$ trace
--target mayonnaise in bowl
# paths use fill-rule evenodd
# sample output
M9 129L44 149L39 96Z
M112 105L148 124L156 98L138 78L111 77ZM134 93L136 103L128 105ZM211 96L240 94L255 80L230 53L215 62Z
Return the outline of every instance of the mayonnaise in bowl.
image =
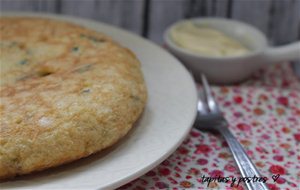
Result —
M185 49L203 56L214 57L222 57L239 56L247 54L251 51L242 44L236 40L230 37L222 32L212 28L208 26L199 26L191 21L187 21L189 22L184 22L174 27L170 32L171 38L175 44Z

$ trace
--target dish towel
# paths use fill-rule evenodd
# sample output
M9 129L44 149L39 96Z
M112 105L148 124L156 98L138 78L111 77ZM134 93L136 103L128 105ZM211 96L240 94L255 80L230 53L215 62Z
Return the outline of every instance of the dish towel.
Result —
M229 128L244 148L252 161L256 165L262 176L266 177L265 182L271 190L296 189L300 189L300 81L293 73L291 66L287 62L269 67L259 71L249 80L241 84L233 86L213 86L213 92L216 99L230 124ZM136 190L151 189L169 189L173 190L188 189L232 189L241 190L246 188L244 182L248 180L241 177L231 153L225 141L219 134L215 134L208 132L204 132L192 129L185 141L168 159L164 161L158 166L141 177L119 188L120 189L132 189ZM257 179L253 176L246 176L251 180L264 180L262 179Z

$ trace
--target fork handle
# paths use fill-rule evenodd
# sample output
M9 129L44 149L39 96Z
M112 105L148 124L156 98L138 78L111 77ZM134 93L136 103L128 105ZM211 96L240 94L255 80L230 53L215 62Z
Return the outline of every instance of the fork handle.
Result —
M254 175L259 178L261 177L255 166L251 161L245 152L243 148L227 127L217 127L218 131L223 135L226 140L237 164L243 178L246 179L245 177L254 177ZM268 190L268 188L265 183L257 181L258 182L253 182L253 180L245 182L246 185L249 190Z

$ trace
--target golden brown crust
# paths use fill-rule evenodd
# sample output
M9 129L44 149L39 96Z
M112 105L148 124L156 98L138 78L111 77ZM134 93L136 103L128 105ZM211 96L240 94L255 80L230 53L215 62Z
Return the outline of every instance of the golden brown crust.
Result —
M104 35L69 23L46 19L30 18L0 18L0 45L1 57L0 121L0 179L44 169L87 156L113 144L128 132L141 113L146 102L146 90L139 62L133 54Z

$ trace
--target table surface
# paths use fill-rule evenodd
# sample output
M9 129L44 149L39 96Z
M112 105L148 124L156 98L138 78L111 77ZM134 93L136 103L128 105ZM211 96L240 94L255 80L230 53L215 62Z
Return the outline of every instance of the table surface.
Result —
M214 86L213 91L218 102L226 118L230 124L229 128L245 149L250 158L254 162L261 174L267 178L266 182L270 189L299 189L300 178L300 82L289 63L283 63L259 71L249 80L239 85L233 86ZM166 160L158 166L143 176L119 188L120 189L204 189L210 188L217 189L246 189L230 151L225 141L220 135L196 130L192 129L190 133L182 145Z

